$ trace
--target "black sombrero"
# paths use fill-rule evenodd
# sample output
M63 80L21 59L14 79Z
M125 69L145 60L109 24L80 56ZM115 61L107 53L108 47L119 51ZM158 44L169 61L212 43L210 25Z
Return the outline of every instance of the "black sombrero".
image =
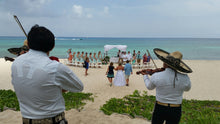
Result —
M13 54L16 55L20 55L21 51L28 51L29 50L28 46L24 46L26 45L23 46L18 48L9 48L8 51Z
M29 49L27 42L27 39L26 41L25 39L24 44L22 47L16 48L9 48L8 51L13 54L16 55L20 55L21 51L23 51L27 52Z
M181 53L178 51L171 53L170 53L158 48L156 48L155 47L154 52L158 58L168 65L175 70L183 73L192 73L192 69L185 64L182 60L182 53Z

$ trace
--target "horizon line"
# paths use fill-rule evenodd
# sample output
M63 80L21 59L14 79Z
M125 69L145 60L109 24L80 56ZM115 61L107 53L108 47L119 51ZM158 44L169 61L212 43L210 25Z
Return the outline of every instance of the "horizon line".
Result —
M70 38L188 38L191 39L189 38L195 39L199 39L199 38L203 39L201 38L208 39L219 39L220 37L122 37L114 36L116 37L112 36L111 37L109 36L105 36L107 37L101 36L75 36L77 37L71 36L55 36L55 38L63 37ZM27 37L25 36L0 36L1 37Z

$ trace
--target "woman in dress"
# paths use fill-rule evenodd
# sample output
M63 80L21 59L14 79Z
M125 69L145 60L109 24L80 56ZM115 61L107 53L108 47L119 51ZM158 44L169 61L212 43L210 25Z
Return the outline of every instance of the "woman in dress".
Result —
M85 76L89 75L88 74L87 71L88 73L89 66L89 62L90 62L88 57L87 56L84 62L85 66L84 69L85 67Z
M143 56L143 64L146 64L147 62L147 57L146 52Z
M93 61L92 52L89 53L90 66L91 67L92 67Z
M113 62L111 62L107 70L106 74L108 79L110 83L110 86L112 86L112 78L114 78L114 69Z
M135 65L136 61L136 54L134 52L132 60L132 65Z
M102 55L100 50L98 53L98 60L97 58L98 64L99 69L100 68L102 63Z
M122 65L122 63L119 63L118 67L117 67L114 69L118 72L117 73L114 80L114 85L117 86L125 86L126 84L125 77L123 72L124 68Z
M80 57L80 61L83 62L84 60L84 51L82 51Z
M102 59L102 55L100 50L98 53L98 61L102 62L101 61Z
M76 52L73 52L73 56L72 54L73 58L72 59L74 64L74 61L75 63L76 57L75 56Z
M96 53L94 51L93 60L94 67L96 67L97 60L96 55Z
M71 51L70 50L68 59L69 63L72 63L72 60L73 56Z

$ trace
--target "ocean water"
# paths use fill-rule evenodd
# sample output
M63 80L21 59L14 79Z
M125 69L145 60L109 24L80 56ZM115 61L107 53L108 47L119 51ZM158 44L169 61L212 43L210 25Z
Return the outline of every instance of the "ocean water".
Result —
M71 48L73 52L82 51L90 53L90 52L94 53L95 52L101 51L104 56L104 45L127 45L127 51L131 51L132 54L133 50L140 51L142 55L147 51L148 49L151 54L151 55L154 59L158 58L154 55L153 50L155 48L160 48L165 50L169 52L180 51L183 55L183 59L192 60L220 60L220 38L94 38L64 37L56 37L55 46L54 50L49 54L55 56L56 56L60 58L66 58L67 56L67 51L70 47ZM23 45L23 41L25 40L25 37L0 37L0 58L1 58L5 56L13 57L17 57L14 55L10 54L7 50L8 48L19 47ZM116 56L118 50L119 49L115 48L109 51L108 50L108 55L111 56Z

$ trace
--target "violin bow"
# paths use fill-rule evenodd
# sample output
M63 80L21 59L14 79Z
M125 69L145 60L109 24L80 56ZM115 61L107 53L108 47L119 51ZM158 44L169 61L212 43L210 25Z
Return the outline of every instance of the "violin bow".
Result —
M27 35L22 25L16 15L14 15L14 17L15 21L16 21L23 32L25 35L27 39Z
M151 56L149 51L147 50L148 53L155 67L156 69L157 67L152 57Z

